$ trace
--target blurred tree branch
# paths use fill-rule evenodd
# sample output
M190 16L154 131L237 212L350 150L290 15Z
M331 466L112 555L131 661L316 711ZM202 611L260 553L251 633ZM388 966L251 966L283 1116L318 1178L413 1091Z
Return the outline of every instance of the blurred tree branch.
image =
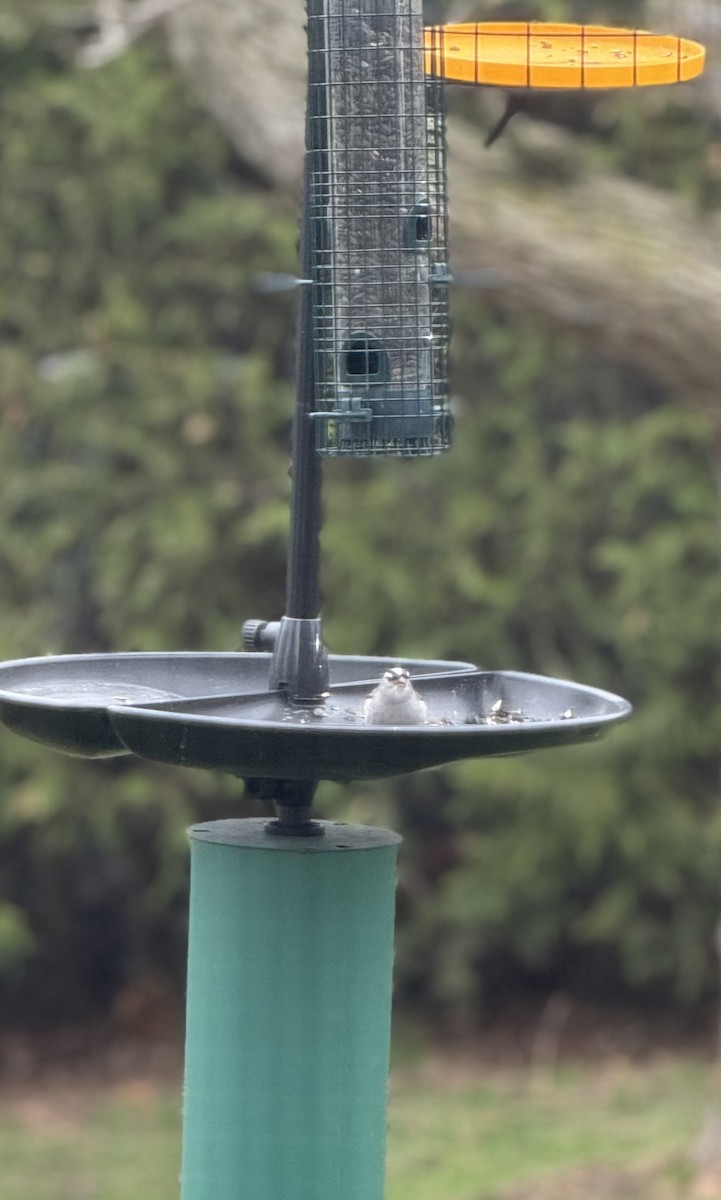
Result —
M484 155L476 129L459 120L449 127L450 189L454 255L468 267L493 266L505 277L500 299L513 307L534 310L542 317L582 333L610 357L634 363L709 410L718 409L718 381L721 370L721 343L717 334L721 317L721 219L716 215L702 216L680 196L592 167L571 134L530 121L514 129L514 137Z
M174 11L186 4L189 0L135 0L131 3L127 0L96 0L95 4L84 10L69 10L61 19L65 25L71 22L77 26L91 27L95 33L79 50L76 59L79 66L91 69L100 67L120 56L136 41Z
M299 187L304 135L306 44L301 3L289 10L287 0L256 0L254 4L230 3L226 0L193 0L165 20L171 57L191 84L197 95L231 139L243 161L270 183L283 187Z

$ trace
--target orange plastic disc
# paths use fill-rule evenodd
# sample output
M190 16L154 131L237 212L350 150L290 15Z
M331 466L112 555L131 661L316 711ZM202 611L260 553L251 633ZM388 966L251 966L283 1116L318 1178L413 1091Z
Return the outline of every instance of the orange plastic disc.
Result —
M702 73L705 62L705 48L696 42L674 36L602 26L533 22L494 22L426 27L425 32L425 62L427 74L459 82L510 87L554 88L616 88L674 83L689 80Z

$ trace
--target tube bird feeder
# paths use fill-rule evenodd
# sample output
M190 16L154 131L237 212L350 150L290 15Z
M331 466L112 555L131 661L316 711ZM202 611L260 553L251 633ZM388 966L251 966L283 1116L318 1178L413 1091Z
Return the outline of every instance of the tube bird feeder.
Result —
M449 449L451 433L447 378L448 312L448 266L443 97L442 85L425 72L421 0L354 5L346 0L310 0L308 11L309 65L309 145L310 179L306 218L312 232L311 276L316 383L314 420L318 452L328 456L430 456Z

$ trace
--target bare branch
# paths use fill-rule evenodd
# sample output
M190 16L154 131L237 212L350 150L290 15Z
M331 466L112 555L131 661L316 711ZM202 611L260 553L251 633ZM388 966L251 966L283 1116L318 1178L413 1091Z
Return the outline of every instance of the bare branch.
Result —
M166 17L187 4L190 0L136 0L131 5L125 0L96 0L95 16L98 32L97 37L88 42L77 55L76 61L79 66L88 69L96 69L121 56L135 42Z

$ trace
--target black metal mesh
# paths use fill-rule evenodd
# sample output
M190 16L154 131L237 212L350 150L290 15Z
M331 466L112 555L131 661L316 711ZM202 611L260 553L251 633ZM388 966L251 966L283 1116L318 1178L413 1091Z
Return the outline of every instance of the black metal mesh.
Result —
M421 0L316 0L309 4L309 118L310 194L307 198L312 232L312 268L316 447L322 455L430 456L448 449L451 435L447 377L448 305L445 139L442 82L426 78Z

